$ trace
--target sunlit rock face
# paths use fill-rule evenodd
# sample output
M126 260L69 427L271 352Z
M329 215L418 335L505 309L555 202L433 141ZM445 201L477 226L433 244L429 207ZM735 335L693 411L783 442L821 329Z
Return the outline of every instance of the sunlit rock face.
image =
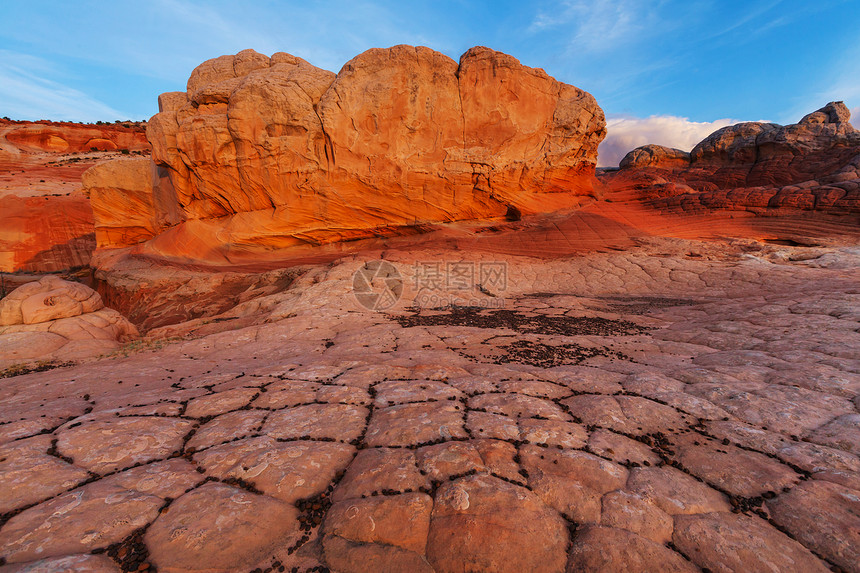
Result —
M0 272L32 271L41 272L52 272L88 264L95 245L93 233L93 216L88 200L83 195L20 197L12 193L0 196Z
M250 50L206 61L192 72L185 92L161 94L160 112L150 120L147 133L158 169L148 185L163 199L165 191L176 198L168 209L153 216L162 223L149 227L146 233L117 230L114 222L129 210L114 193L93 195L98 247L126 246L154 237L145 247L153 253L217 262L284 247L335 242L390 233L392 229L437 222L512 216L578 206L591 192L598 145L606 133L603 112L589 93L551 78L543 70L526 67L510 56L482 47L471 48L457 61L424 47L397 46L387 49L370 49L347 63L337 76L283 52L267 57ZM102 178L99 188L109 189L111 180ZM118 189L124 176L115 168ZM98 232L110 226L114 232Z
M657 206L679 207L687 211L707 209L741 209L764 213L787 209L805 211L860 212L860 133L849 123L850 113L843 102L831 102L822 108L803 117L799 123L783 126L770 123L741 123L717 130L694 147L690 153L654 145L643 146L632 151L620 162L621 172L607 176L604 181L610 188L637 187L662 200Z

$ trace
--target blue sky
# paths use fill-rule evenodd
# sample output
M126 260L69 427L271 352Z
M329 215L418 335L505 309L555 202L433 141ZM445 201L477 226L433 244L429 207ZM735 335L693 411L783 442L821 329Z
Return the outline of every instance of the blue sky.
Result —
M0 26L0 115L16 119L95 120L146 119L157 111L157 94L182 89L191 70L205 59L250 48L266 54L285 50L333 72L364 49L405 43L430 46L456 59L469 47L482 44L514 55L527 65L541 67L557 78L592 92L608 115L611 135L628 137L622 146L664 139L681 147L734 120L765 120L788 123L836 98L860 114L860 0L664 0L468 1L464 0L404 1L363 0L247 1L138 0L88 1L5 1Z

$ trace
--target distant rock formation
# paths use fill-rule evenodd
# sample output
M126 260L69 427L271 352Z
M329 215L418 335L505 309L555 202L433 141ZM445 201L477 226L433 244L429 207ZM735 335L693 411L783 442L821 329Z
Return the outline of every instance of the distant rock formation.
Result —
M137 155L148 154L150 147L145 136L145 124L134 123L93 125L73 123L35 122L0 120L0 272L52 272L88 265L95 247L94 222L89 200L80 191L81 173L95 163L113 155L120 156L116 151Z
M31 282L19 287L0 300L0 368L14 363L35 360L60 360L77 359L95 356L117 349L121 344L138 336L138 330L116 311L104 307L100 295L83 284L65 281L55 276L47 276L36 282Z
M646 198L656 199L655 206L680 208L686 211L722 209L741 209L763 214L785 209L847 213L860 213L860 133L849 123L850 113L843 102L831 102L822 108L803 117L799 123L785 126L769 123L741 123L719 129L694 147L690 153L655 145L647 145L631 151L620 163L620 171L602 177L605 187L616 190L626 187L640 190Z
M513 57L482 47L471 48L457 62L426 47L397 46L387 49L371 49L348 62L337 76L283 52L269 58L250 50L204 62L191 73L186 92L166 93L159 98L160 113L150 120L147 132L156 168L147 173L144 164L100 165L90 170L84 182L93 200L99 248L128 246L153 237L146 245L150 253L213 263L228 262L284 247L321 244L388 234L396 228L436 222L502 217L576 207L591 193L598 145L605 135L604 114L590 94L549 77L543 70L526 67ZM134 188L133 199L112 190Z
M54 153L77 153L93 151L106 151L126 149L130 151L146 151L150 149L145 133L145 125L135 123L94 125L66 122L52 122L46 121L32 122L0 120L0 134L7 143L4 147L0 141L0 150L10 151L10 147L29 153L47 152Z

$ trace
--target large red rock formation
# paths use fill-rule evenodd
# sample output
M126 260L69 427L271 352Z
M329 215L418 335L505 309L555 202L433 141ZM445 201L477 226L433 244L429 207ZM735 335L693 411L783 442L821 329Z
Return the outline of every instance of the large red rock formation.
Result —
M153 216L147 232L153 236L143 250L164 256L219 263L252 259L264 251L300 245L329 243L391 233L393 229L433 222L502 217L574 207L591 193L597 146L605 134L604 114L590 94L549 77L543 70L525 67L512 57L486 48L472 48L457 62L429 48L398 46L388 49L372 49L354 58L336 75L282 52L269 58L251 50L210 60L193 70L185 92L163 94L159 99L160 112L149 122L148 133L157 170L151 186L177 210ZM93 193L99 247L127 246L146 239L138 220L128 232L118 228L121 214L129 212L116 193ZM93 188L123 187L117 167L98 166L91 175Z
M639 190L645 198L657 200L654 206L696 211L719 209L741 209L763 214L775 214L788 210L825 211L837 213L860 212L860 133L849 123L850 113L842 102L831 102L824 107L803 117L799 123L785 126L767 123L741 123L718 130L696 145L690 153L655 145L643 146L632 151L620 162L620 171L603 176L603 185L612 190L623 188Z

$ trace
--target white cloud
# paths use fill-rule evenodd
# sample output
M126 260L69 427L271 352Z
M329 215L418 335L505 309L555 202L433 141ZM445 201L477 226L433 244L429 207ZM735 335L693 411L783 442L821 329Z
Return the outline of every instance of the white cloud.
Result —
M0 115L18 119L34 120L45 119L65 121L92 122L100 120L127 119L129 116L82 92L58 82L42 77L50 74L49 66L38 58L0 50ZM34 109L39 111L34 116Z
M860 114L860 105L850 110L851 114L851 122L854 127L860 129Z
M622 158L630 151L640 146L648 144L656 144L688 151L706 137L718 129L738 122L737 120L721 119L710 122L694 122L682 117L663 115L646 118L624 117L610 117L607 121L607 136L598 149L598 165L604 167L617 166Z

